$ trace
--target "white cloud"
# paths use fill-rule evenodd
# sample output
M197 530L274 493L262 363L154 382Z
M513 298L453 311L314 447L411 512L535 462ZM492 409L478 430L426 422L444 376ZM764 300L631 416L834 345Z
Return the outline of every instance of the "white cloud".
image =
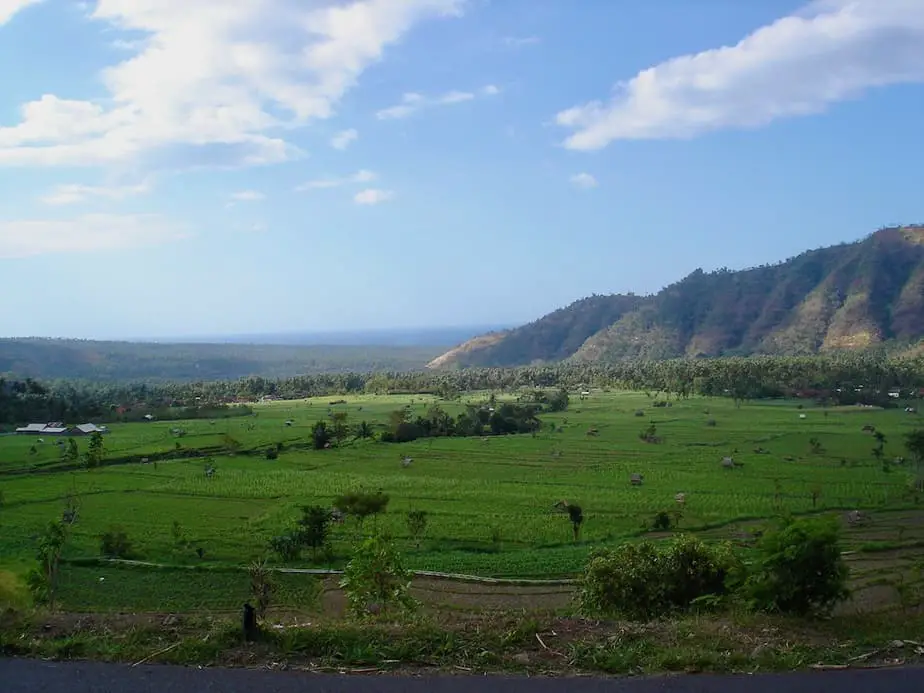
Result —
M15 14L29 6L40 2L43 0L0 0L0 26L6 24Z
M0 259L22 258L50 254L97 252L142 247L185 238L187 234L183 227L153 215L124 215L90 214L67 220L28 220L0 221Z
M116 201L130 197L145 194L151 190L151 184L147 181L136 185L124 186L94 186L79 184L71 184L59 185L49 193L39 198L44 204L58 206L78 203L93 199L104 199Z
M776 119L820 113L830 104L859 96L868 89L894 84L924 82L924 7L921 0L818 0L796 15L785 17L753 32L737 44L672 59L642 71L627 82L619 83L609 104L595 101L557 113L557 123L574 131L563 143L571 150L597 150L616 140L688 138L723 128L751 128L765 125Z
M487 85L480 89L478 93L461 91L450 91L435 97L428 97L415 92L409 92L404 94L399 104L379 110L375 115L379 120L399 119L405 118L423 109L460 103L474 100L478 94L485 96L492 96L500 93L500 89L494 85Z
M344 150L354 141L358 138L358 132L354 129L347 129L337 133L331 138L330 143L331 147L338 150Z
M594 176L585 172L581 172L570 177L571 184L577 187L586 189L593 188L598 186L598 182Z
M528 36L522 37L508 36L503 39L505 45L512 48L518 48L538 44L541 39L537 36Z
M253 190L244 190L235 192L230 195L231 200L235 202L253 202L265 200L266 195L261 192Z
M154 152L163 159L167 154L206 165L214 158L224 165L270 163L291 158L299 152L273 132L329 117L344 94L353 87L366 67L381 60L386 49L422 21L439 16L458 15L465 0L355 0L349 3L322 0L97 0L90 17L127 32L126 40L145 35L142 43L120 45L134 54L101 72L105 92L90 100L50 93L22 106L20 124L0 128L0 165L99 165L136 159ZM20 59L26 63L34 56L22 55Z
M345 185L366 183L374 180L378 177L374 172L363 169L354 174L340 178L325 178L309 181L295 188L298 191L305 191L313 189L326 189L340 187Z
M394 192L380 189L366 189L357 193L353 198L355 203L359 205L376 205L394 198Z

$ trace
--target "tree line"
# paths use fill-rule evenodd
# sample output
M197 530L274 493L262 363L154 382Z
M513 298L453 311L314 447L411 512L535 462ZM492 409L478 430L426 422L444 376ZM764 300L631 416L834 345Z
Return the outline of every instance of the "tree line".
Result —
M68 380L48 381L0 379L0 423L50 420L73 421L79 419L120 420L127 405L137 410L163 408L200 407L252 401L265 397L287 399L356 394L431 394L447 399L457 399L462 393L481 390L611 388L631 389L681 398L697 395L733 397L736 401L774 397L808 397L836 404L889 404L888 389L901 387L904 398L924 387L924 357L902 358L873 354L846 354L796 357L759 356L706 359L641 360L606 364L565 363L515 368L484 368L450 371L343 373L315 374L284 378L245 377L237 380L163 383L141 382L119 384Z

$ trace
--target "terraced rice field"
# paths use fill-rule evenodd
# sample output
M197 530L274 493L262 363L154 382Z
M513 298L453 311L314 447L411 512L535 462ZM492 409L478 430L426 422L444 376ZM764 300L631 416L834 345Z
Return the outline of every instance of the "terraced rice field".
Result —
M483 438L436 438L401 445L358 440L327 450L310 450L311 426L330 411L347 411L350 424L366 421L384 427L390 412L407 404L420 415L437 400L429 397L366 396L331 405L339 397L256 405L257 416L201 421L114 425L106 441L107 465L90 471L62 469L55 441L15 436L0 437L0 568L21 575L32 563L35 538L48 521L59 518L69 494L78 500L80 511L65 556L72 559L99 555L99 536L115 524L126 530L138 557L150 562L222 568L241 565L267 554L268 539L293 527L302 504L330 505L336 495L360 488L385 491L391 498L388 510L373 523L396 536L410 568L500 577L556 577L576 574L592 548L644 536L658 510L681 511L680 529L726 538L782 511L802 513L868 509L875 520L868 528L847 530L848 545L880 566L866 566L867 582L876 583L889 548L903 552L924 542L924 527L907 484L913 469L891 461L904 454L903 435L918 426L918 416L901 410L798 408L796 401L750 402L737 409L730 400L694 398L656 409L644 394L594 392L583 402L574 395L568 412L544 415L540 434ZM75 609L147 608L146 590L123 576L142 572L72 565L65 568L64 604ZM333 530L334 559L312 564L309 553L293 567L341 566L361 529L349 520ZM140 459L174 451L178 441L183 449L208 449L217 473L207 479L202 458L141 463ZM568 517L553 510L560 499L581 505L586 516L579 542L574 542ZM419 548L408 534L405 517L410 508L428 511L427 529ZM194 591L195 579L162 580L156 594L186 581L188 603L211 584L225 584L215 573ZM876 442L862 427L872 425L886 436L883 458L889 471L871 453ZM660 443L642 442L638 432L654 422ZM284 446L277 460L266 460L262 451L279 442ZM178 548L172 531L177 522L190 546ZM241 443L235 455L226 454L227 435ZM743 466L723 470L722 457L731 456ZM98 581L100 569L124 578ZM629 484L634 473L645 475L640 487ZM170 433L177 426L187 431L181 440ZM292 587L293 602L305 598L300 589ZM464 403L440 403L453 413ZM400 462L405 455L414 459L407 468ZM482 402L485 393L465 398ZM674 498L685 493L683 508Z

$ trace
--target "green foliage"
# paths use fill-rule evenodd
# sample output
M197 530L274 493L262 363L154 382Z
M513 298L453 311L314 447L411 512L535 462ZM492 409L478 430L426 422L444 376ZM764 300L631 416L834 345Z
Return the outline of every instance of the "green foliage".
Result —
M364 420L357 425L355 434L357 438L362 439L366 439L374 437L374 431L372 425L368 422Z
M105 448L103 436L99 431L95 431L91 434L87 450L84 456L84 463L87 468L93 468L99 466L103 461L105 457Z
M670 513L665 510L659 510L656 514L652 522L651 528L655 531L667 531L672 529L674 525L674 521Z
M336 411L331 416L331 436L339 447L345 441L349 434L349 427L347 423L348 415L346 411Z
M0 570L0 615L8 609L20 609L26 607L29 601L28 588L22 584L16 574L10 571Z
M278 554L283 562L290 562L298 559L301 553L302 543L300 537L296 532L272 537L269 541L269 546L270 550Z
M624 544L614 549L597 550L590 558L581 577L578 599L581 611L588 616L615 616L638 620L645 620L665 616L677 611L688 610L695 601L709 595L724 596L730 591L727 582L740 568L738 562L728 545L709 546L697 539L684 536L662 545L646 541L635 544Z
M565 388L561 388L558 392L549 397L547 401L546 410L550 412L558 412L567 411L569 404L569 396L567 391Z
M346 515L355 517L361 526L368 516L375 516L385 511L390 499L388 495L380 491L373 492L357 491L352 491L337 497L334 501L334 506Z
M35 338L31 339L0 339L0 363L14 364L25 373L35 373L50 380L64 378L85 380L96 383L139 381L156 381L193 382L247 379L258 373L261 378L286 378L294 374L363 373L372 371L397 372L419 369L442 351L434 346L302 345L195 344L169 344ZM24 418L48 421L67 417L44 415ZM112 400L102 400L100 407L107 406Z
M639 433L639 439L649 443L658 443L662 441L657 434L657 425L653 422Z
M425 510L415 509L407 512L407 524L408 532L418 548L420 547L420 541L426 529L427 521L427 513Z
M312 428L312 440L314 448L319 450L323 449L329 445L332 436L326 421L317 421Z
M247 567L250 580L250 596L255 608L256 616L259 621L264 621L270 604L274 587L272 576L272 572L268 567L265 560L255 560Z
M299 520L298 538L301 545L312 549L313 557L317 557L317 550L325 545L330 528L331 514L330 510L321 506L302 506L302 516Z
M27 574L27 583L35 602L41 604L48 604L54 610L58 585L59 566L61 555L67 540L67 533L66 526L59 522L52 522L47 525L43 534L39 537L36 557L39 565Z
M222 437L222 445L229 453L233 454L237 452L242 446L241 442L229 434L225 433Z
M117 558L124 559L131 558L133 554L131 542L126 532L122 528L114 527L100 537L100 552L102 556L109 558Z
M74 438L69 438L64 448L62 455L63 461L68 464L76 464L79 458L79 450L77 442Z
M580 531L584 521L583 511L580 505L568 504L566 508L572 526L573 538L576 543L579 539Z
M265 451L265 458L268 460L275 460L279 458L279 453L276 447L268 447Z
M410 611L416 608L416 603L410 595L411 573L404 568L400 555L391 539L382 535L377 534L365 539L356 549L345 569L343 577L339 584L346 594L350 611L355 616L362 618L375 613L387 615L397 610Z
M839 526L833 518L820 519L784 519L777 528L765 533L758 542L760 561L746 581L745 592L756 609L804 615L825 613L849 595L846 586L848 569L841 556Z

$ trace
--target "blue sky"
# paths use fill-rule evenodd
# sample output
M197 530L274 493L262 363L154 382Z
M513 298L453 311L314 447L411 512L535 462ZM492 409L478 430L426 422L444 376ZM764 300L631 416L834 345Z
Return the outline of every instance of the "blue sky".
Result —
M521 323L590 293L653 292L698 268L743 267L778 261L810 248L857 239L886 224L923 221L924 5L920 0L694 0L97 0L0 0L0 334L94 337L147 336Z

